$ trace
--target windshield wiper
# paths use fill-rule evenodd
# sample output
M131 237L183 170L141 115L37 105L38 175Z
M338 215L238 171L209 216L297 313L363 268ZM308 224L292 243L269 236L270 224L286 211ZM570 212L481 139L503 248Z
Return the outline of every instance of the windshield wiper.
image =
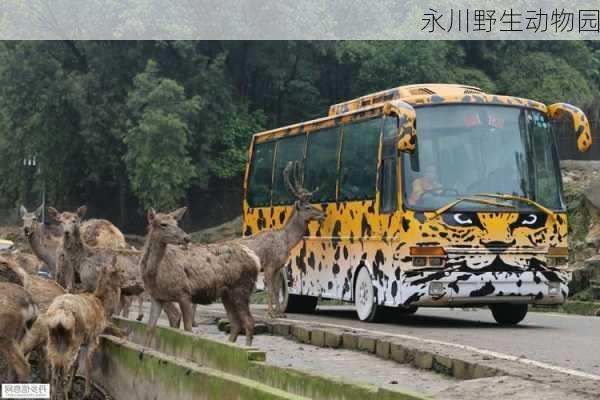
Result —
M509 200L514 200L523 202L534 206L545 213L553 219L555 219L555 213L549 209L535 201L528 198L515 195L507 194L491 194L485 193L483 194L476 194L476 196L496 198L500 199Z
M481 204L492 205L500 207L515 208L517 207L513 205L505 203L498 202L490 200L482 199L474 197L462 197L452 202L437 209L431 219L435 218L447 211L451 209L457 205L462 202L469 202ZM475 196L480 196L479 194ZM489 197L494 197L493 195Z

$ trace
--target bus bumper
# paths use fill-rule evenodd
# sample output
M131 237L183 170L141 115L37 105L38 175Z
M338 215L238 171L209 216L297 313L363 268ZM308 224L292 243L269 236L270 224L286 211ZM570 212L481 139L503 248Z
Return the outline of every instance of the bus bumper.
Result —
M502 278L503 273L487 273L480 275L469 276L462 273L451 274L441 279L434 279L415 288L408 287L402 302L402 306L478 306L502 303L550 305L559 305L564 303L568 295L567 279L560 279L548 280L539 273L523 272L517 276Z

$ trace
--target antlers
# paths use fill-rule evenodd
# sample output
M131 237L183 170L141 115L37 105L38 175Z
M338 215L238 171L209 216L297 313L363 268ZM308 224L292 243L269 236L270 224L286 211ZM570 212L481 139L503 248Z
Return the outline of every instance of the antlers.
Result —
M286 166L283 172L283 176L284 180L288 187L292 195L302 204L307 204L311 198L319 189L318 186L315 190L311 192L304 188L300 183L301 179L302 167L300 161L290 161ZM293 173L293 184L290 179L290 174L291 170Z

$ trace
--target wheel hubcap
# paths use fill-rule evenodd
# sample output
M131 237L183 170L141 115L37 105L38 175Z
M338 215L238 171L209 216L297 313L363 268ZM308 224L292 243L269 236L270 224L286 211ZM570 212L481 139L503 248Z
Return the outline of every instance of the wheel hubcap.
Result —
M355 297L355 305L357 313L360 319L363 320L367 318L371 312L373 305L373 287L370 281L370 275L365 271L361 270L358 278Z

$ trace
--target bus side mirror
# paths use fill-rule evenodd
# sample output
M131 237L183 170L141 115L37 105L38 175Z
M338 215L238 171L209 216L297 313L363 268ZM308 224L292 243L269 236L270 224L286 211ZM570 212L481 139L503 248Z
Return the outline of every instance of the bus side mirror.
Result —
M552 120L556 120L566 114L570 116L573 126L573 130L577 137L577 147L580 152L585 152L592 146L592 140L589 122L582 110L572 105L565 103L556 103L547 107L548 116Z
M416 112L413 107L406 103L398 100L390 102L386 103L385 102L383 111L386 116L395 115L398 119L398 135L397 150L403 152L412 153L415 151L417 142L416 131Z

